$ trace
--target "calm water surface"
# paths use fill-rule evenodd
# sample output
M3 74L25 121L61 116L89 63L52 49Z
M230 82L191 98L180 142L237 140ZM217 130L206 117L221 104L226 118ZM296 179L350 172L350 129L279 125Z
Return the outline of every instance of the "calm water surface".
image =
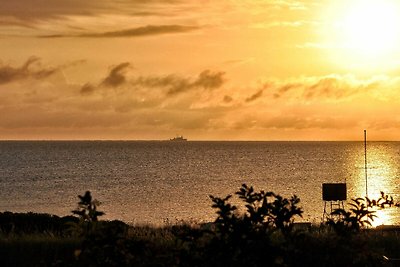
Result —
M19 212L29 211L50 213L60 215L68 215L76 206L78 194L82 194L87 190L92 191L94 197L102 202L100 209L106 212L105 219L118 219L133 223L147 223L158 224L180 220L210 221L216 219L208 195L225 196L234 192L244 183L269 191L273 191L287 197L295 194L300 197L304 213L302 221L320 222L323 212L322 183L331 182L347 182L348 197L365 196L364 155L364 147L362 142L202 142L79 141L56 142L48 141L22 142L4 141L0 143L0 210ZM368 192L371 197L378 197L381 190L400 200L400 142L368 142ZM389 223L400 224L400 209L390 209L378 212L379 218L374 224Z

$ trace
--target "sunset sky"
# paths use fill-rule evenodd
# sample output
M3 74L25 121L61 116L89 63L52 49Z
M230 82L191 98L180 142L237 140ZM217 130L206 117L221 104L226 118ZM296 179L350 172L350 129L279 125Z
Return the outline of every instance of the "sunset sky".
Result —
M368 130L370 138L376 140L400 140L400 1L391 0L332 1L248 0L117 0L0 0L0 139L138 139L143 140L168 139L179 133L192 140L362 140L364 128Z

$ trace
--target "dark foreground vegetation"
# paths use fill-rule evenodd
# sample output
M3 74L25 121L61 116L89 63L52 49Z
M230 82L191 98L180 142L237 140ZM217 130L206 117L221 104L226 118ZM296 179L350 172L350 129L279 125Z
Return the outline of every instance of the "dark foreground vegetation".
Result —
M5 212L0 214L0 266L170 266L360 266L397 266L400 255L400 233L395 229L390 230L366 229L374 217L373 206L392 206L393 200L383 195L378 201L360 198L352 201L350 210L336 210L328 222L317 226L306 224L295 224L294 219L301 216L303 211L299 206L300 199L295 196L284 198L271 192L256 191L251 187L243 185L235 194L243 201L243 207L237 207L229 203L231 196L223 198L211 196L212 206L216 211L217 217L214 223L168 225L163 227L137 226L130 226L120 221L103 221L98 219L104 213L97 210L98 202L93 200L89 191L81 197L77 209L73 211L74 216L61 217L44 214L27 213L23 214Z

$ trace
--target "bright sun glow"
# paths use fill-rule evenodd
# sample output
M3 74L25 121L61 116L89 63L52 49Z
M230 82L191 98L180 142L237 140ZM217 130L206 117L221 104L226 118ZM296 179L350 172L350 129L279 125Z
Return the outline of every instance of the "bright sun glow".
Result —
M398 44L398 30L400 13L398 14L398 8L393 2L378 0L365 0L361 1L358 1L348 9L348 13L345 15L343 23L344 29L344 36L348 46L349 47L367 55L371 54L372 56L387 53L393 50Z
M336 34L331 35L331 41L335 47L339 48L346 64L359 64L366 68L374 66L377 67L387 67L393 63L398 64L394 61L400 54L400 2L393 0L357 0L353 1L342 1L340 5L334 12L334 21Z

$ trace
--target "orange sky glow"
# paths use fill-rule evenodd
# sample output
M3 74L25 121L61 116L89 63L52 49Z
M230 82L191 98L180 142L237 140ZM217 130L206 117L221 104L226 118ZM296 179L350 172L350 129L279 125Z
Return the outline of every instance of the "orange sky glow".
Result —
M93 139L164 140L179 134L194 140L363 140L363 130L368 129L370 140L400 140L400 2L393 0L322 1L248 0L121 0L116 2L105 0L12 0L0 0L0 139L51 139Z

